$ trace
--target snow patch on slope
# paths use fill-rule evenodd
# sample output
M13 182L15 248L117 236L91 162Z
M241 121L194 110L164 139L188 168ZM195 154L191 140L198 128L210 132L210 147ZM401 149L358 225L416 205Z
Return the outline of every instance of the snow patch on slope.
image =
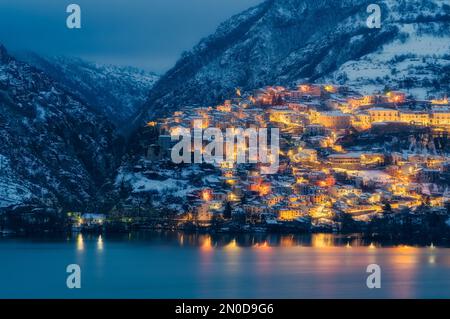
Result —
M21 203L32 198L32 194L28 188L18 179L14 175L11 169L9 164L9 160L4 156L0 154L0 208L8 207L14 205Z
M426 29L416 23L398 25L401 36L393 41L384 45L378 51L365 55L359 59L346 62L335 72L331 75L326 77L324 81L331 81L344 83L353 86L365 94L375 93L385 85L395 88L404 89L411 95L419 99L423 99L440 94L433 84L439 71L450 67L450 32L443 33L437 32L439 25L432 23L428 24Z

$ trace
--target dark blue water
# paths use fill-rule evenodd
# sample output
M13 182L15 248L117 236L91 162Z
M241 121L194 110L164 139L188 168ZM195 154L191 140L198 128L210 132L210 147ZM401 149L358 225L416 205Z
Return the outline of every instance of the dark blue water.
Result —
M369 245L358 240L322 234L309 236L275 235L243 235L239 236L223 235L210 236L169 232L145 232L118 236L76 235L65 238L0 238L0 298L381 298L450 298L450 249L441 247L429 247L397 246L381 247L377 244ZM381 289L368 289L366 285L366 266L375 263L381 266ZM68 289L66 285L66 267L70 264L79 264L81 268L81 289Z

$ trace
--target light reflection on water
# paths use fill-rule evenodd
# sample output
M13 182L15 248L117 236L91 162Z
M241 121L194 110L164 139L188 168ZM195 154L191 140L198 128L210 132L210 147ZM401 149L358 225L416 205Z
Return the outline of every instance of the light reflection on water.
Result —
M223 234L191 234L175 232L138 232L122 235L74 235L64 239L56 238L0 238L0 297L7 298L21 297L30 298L56 297L61 298L90 298L94 297L117 298L328 298L450 298L450 248L437 247L429 243L424 246L398 245L366 241L359 236L339 236L331 234L298 235L252 234L233 235ZM66 266L72 263L80 264L82 271L82 290L70 290L65 287ZM382 270L382 289L368 289L366 285L366 267L373 263L379 264Z

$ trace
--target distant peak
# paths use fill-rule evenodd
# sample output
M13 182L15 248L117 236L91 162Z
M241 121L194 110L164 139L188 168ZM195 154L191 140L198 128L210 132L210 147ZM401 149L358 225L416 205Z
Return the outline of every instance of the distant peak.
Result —
M12 58L11 57L8 53L4 45L2 44L0 44L0 62L3 64L10 62Z

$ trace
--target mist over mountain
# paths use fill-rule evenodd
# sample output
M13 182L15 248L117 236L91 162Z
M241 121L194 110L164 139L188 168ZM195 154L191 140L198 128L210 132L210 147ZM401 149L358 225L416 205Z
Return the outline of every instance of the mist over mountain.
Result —
M44 207L63 208L85 208L87 204L99 200L99 192L115 169L121 143L114 131L114 125L77 97L47 75L26 63L18 61L9 55L4 47L0 45L0 208L29 203Z
M119 131L127 130L127 121L134 117L145 101L149 91L153 85L160 77L154 73L131 67L127 67L94 63L77 58L60 56L53 57L43 56L34 53L22 52L15 55L18 59L28 63L43 71L56 81L63 85L65 89L78 97L86 103L90 105L100 114L104 115L116 125Z
M184 105L217 103L229 95L238 87L249 90L266 85L287 85L300 81L320 82L325 80L337 83L354 85L365 91L389 87L408 90L419 98L429 94L441 95L449 90L450 44L450 7L447 1L437 0L384 0L378 2L382 10L382 29L369 29L365 23L368 17L367 6L374 1L358 0L268 0L260 5L249 9L221 24L214 34L200 41L190 52L186 52L173 68L166 73L151 89L146 103L136 121L137 125L148 118L159 116L180 108Z

